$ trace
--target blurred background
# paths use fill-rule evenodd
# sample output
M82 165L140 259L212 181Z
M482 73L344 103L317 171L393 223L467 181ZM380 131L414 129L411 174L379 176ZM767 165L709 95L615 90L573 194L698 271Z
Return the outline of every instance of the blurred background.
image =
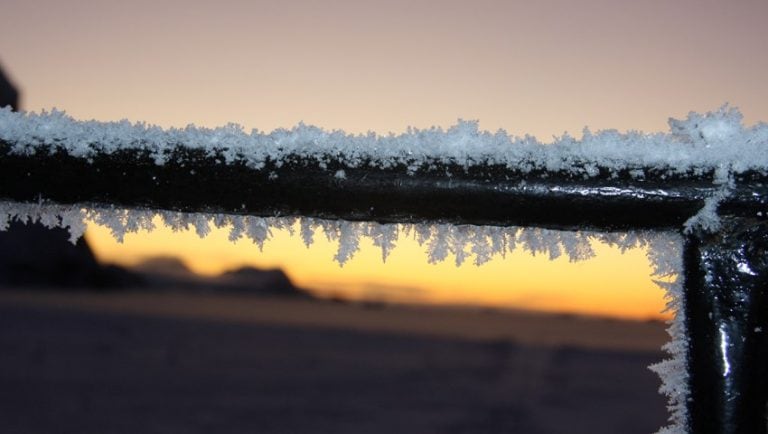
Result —
M4 432L334 432L492 433L501 432L651 432L665 422L664 398L655 393L659 382L645 367L663 357L659 348L666 339L663 291L652 282L650 265L642 248L624 252L596 243L596 259L576 263L518 252L482 265L427 264L424 248L405 237L384 264L378 249L364 243L358 255L342 268L332 261L336 247L318 234L311 248L282 230L261 250L249 241L229 242L226 231L215 231L202 241L194 233L161 228L116 242L105 228L90 224L84 240L70 246L64 233L16 224L0 235L0 429ZM232 122L265 131L302 122L350 132L399 132L408 127L450 126L460 119L478 119L482 129L534 136L545 142L566 132L580 138L582 128L667 131L667 118L712 110L727 102L741 109L746 125L768 119L768 56L763 48L768 4L760 0L714 1L421 1L96 1L8 0L0 13L0 58L6 90L0 96L22 110L62 109L77 119L144 121L166 127L217 126Z

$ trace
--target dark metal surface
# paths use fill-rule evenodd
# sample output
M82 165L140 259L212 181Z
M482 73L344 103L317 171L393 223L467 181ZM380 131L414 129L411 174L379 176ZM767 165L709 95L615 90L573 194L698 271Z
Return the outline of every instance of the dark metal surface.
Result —
M723 218L724 223L721 231L715 234L700 233L687 237L685 251L685 303L689 342L689 367L691 399L688 406L692 433L739 433L766 434L766 405L768 401L768 290L768 222L747 218Z
M96 203L186 211L208 211L268 216L279 215L300 215L335 219L404 222L436 221L461 224L538 226L559 229L625 230L630 229L677 229L703 206L704 200L720 188L713 183L711 173L696 177L655 176L650 169L645 179L634 179L627 171L615 173L603 170L599 176L587 179L567 173L536 172L524 173L499 166L480 166L467 170L456 164L430 164L410 174L405 166L383 169L366 166L352 168L334 164L322 169L316 161L296 158L279 163L269 162L263 170L253 170L243 163L223 164L223 157L206 155L203 151L178 148L164 165L158 166L146 152L134 150L99 155L87 160L45 150L29 155L9 154L9 145L0 143L0 198L21 201L51 200L60 203ZM737 181L733 197L724 206L750 212L766 203L768 184L764 175L750 174ZM341 169L345 176L336 176Z

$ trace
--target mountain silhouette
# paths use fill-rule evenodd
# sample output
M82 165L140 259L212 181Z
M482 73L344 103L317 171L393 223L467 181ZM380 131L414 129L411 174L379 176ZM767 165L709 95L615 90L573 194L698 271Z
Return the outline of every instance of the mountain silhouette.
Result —
M294 296L304 296L309 294L294 285L282 269L263 269L247 266L224 272L216 276L203 276L192 271L180 258L169 256L159 256L147 259L131 267L131 272L139 274L150 287L158 289L168 289L192 291L201 291L232 292L265 295Z

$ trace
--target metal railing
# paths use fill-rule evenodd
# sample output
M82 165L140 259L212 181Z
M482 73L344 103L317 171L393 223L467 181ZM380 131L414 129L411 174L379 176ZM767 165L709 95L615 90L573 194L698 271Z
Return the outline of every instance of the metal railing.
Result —
M443 161L429 161L416 168L401 165L384 169L364 164L350 167L328 155L324 167L302 156L288 156L256 170L244 163L225 163L222 155L189 148L182 143L169 152L164 165L158 165L146 150L128 147L112 153L101 152L86 159L72 156L57 146L30 146L25 154L10 152L13 144L0 141L0 199L24 202L47 200L63 204L85 203L194 212L217 212L266 216L284 215L385 222L432 222L503 226L533 226L560 229L620 230L643 229L680 232L684 237L684 304L687 335L687 366L690 395L687 405L687 428L694 433L765 433L768 396L768 194L768 176L755 172L736 174L728 196L717 205L721 226L715 234L699 229L682 232L682 226L722 189L713 171L672 175L647 166L619 171L598 168L598 175L586 178L567 172L534 171L524 172L498 165L465 166ZM635 169L643 169L644 177L633 176Z

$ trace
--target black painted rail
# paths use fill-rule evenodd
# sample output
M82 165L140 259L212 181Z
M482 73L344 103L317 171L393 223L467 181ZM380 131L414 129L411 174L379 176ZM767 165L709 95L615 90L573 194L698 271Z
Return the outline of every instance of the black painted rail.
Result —
M466 168L460 163L424 162L415 171L410 163L384 169L366 164L349 167L341 163L318 163L319 159L288 155L279 161L267 161L263 168L253 169L244 162L225 164L223 156L180 146L171 151L166 164L158 165L148 151L127 149L112 153L99 153L87 158L71 156L64 151L42 147L36 152L21 154L11 152L11 145L0 141L0 195L19 201L47 199L60 203L88 202L183 211L210 211L264 216L299 215L336 219L399 222L439 221L449 223L506 226L512 225L570 229L622 230L629 229L678 229L704 206L705 201L723 188L715 179L714 170L699 174L671 174L665 170L645 168L642 177L636 176L638 167L619 171L603 169L597 175L586 177L572 172L518 171L499 165L477 165ZM737 175L729 195L720 205L721 212L728 215L755 216L766 208L768 201L768 175L751 172Z
M265 216L296 215L336 219L388 222L439 222L461 224L534 226L559 229L623 230L642 229L682 231L683 225L703 207L707 199L723 191L713 171L671 175L669 171L641 167L617 171L600 168L595 176L586 177L569 172L523 171L492 165L476 165L466 168L458 163L429 161L414 169L404 164L385 169L365 164L345 167L341 159L320 165L315 159L290 155L256 170L243 162L225 163L222 156L179 146L169 153L166 163L158 166L147 151L132 148L83 158L71 156L61 149L40 147L24 154L11 153L12 144L0 142L0 199L26 202L44 199L63 204L86 203L185 211L219 212ZM688 366L690 395L687 424L691 433L767 433L766 410L768 398L768 176L759 172L735 174L726 196L716 208L723 224L716 234L697 229L685 232L685 304L688 338Z

